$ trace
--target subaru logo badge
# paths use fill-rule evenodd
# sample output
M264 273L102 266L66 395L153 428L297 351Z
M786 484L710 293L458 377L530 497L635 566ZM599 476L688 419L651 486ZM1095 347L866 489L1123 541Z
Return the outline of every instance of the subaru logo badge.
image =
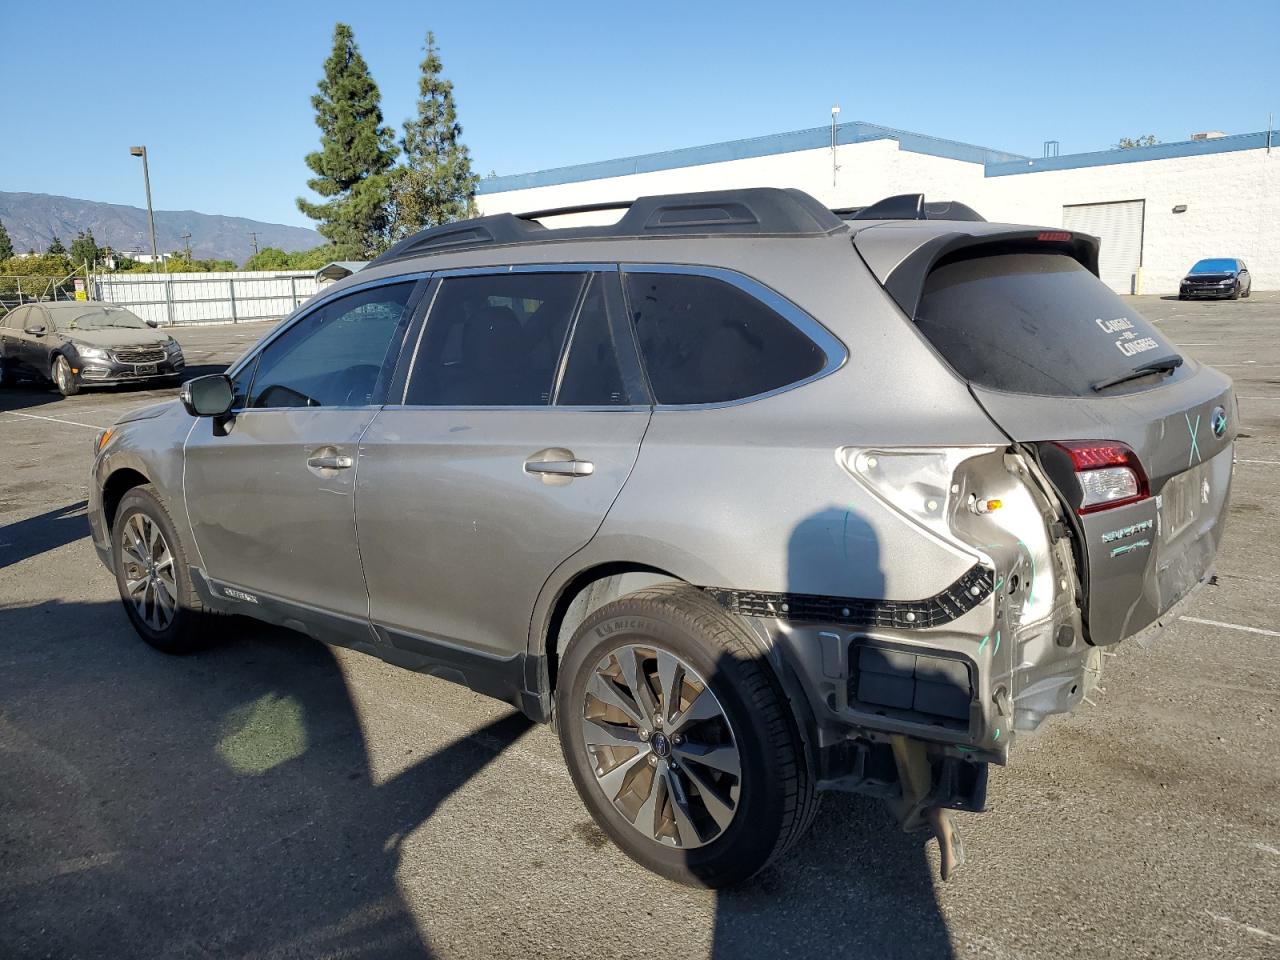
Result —
M1212 411L1211 420L1212 429L1214 436L1220 438L1224 436L1228 425L1228 420L1227 415L1223 407L1219 406Z

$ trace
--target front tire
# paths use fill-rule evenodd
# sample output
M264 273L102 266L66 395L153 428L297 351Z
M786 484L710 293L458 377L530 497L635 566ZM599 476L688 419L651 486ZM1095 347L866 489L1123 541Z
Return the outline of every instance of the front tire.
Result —
M1241 287L1238 282L1233 289L1229 297L1230 300L1239 300L1241 296Z
M681 583L641 590L601 607L578 628L564 656L556 696L559 736L570 774L589 812L620 849L643 866L670 879L695 886L722 887L745 881L790 847L807 830L817 805L814 784L794 715L774 673L741 623L700 591Z
M211 614L206 611L194 587L185 551L169 513L150 485L143 485L130 490L120 502L112 529L112 558L119 592L128 618L144 641L164 653L183 654L194 652L208 644Z
M54 359L52 374L54 385L62 396L69 397L77 395L81 388L78 378L72 371L69 363L64 356L60 355Z

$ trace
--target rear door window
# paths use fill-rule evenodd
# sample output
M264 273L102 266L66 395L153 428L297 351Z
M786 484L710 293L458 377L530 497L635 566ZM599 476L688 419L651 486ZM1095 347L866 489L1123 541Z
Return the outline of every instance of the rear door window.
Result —
M1057 396L1098 397L1092 385L1128 373L1143 364L1177 354L1177 349L1137 312L1075 259L1057 253L1012 253L954 259L935 268L927 278L915 323L926 338L959 374L979 386L1010 392ZM1143 389L1185 375L1185 366L1172 374L1144 378L1107 390L1107 395Z
M436 406L549 406L566 337L589 274L579 272L559 273L530 272L453 277L442 280L429 314L406 395L406 404Z
M626 294L636 336L655 397L659 404L696 404L729 402L760 395L811 377L823 368L827 356L814 342L787 319L749 293L721 279L693 274L630 272L625 277Z

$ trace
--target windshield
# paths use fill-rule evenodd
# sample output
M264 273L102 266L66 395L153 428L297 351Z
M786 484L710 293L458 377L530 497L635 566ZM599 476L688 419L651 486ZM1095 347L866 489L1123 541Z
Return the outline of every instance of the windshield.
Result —
M134 329L144 329L148 326L143 320L128 310L115 307L104 307L100 308L90 308L81 313L77 313L66 325L68 329L93 330L113 328Z
M1194 274L1217 273L1228 273L1236 271L1236 261L1232 259L1205 259L1198 262L1192 267L1190 273Z

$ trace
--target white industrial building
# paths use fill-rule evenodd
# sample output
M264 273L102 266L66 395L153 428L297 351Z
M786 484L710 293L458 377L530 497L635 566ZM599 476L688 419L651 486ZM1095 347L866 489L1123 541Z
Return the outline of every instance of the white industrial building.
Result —
M1280 133L1266 132L1225 136L1211 135L1182 142L1080 154L1033 158L861 122L827 127L482 180L476 201L483 213L524 212L634 198L642 195L752 186L780 186L801 188L833 208L863 206L898 193L924 193L927 200L958 200L971 206L989 220L1066 227L1102 237L1102 278L1120 293L1176 294L1179 280L1198 258L1235 257L1247 262L1255 290L1280 289Z

